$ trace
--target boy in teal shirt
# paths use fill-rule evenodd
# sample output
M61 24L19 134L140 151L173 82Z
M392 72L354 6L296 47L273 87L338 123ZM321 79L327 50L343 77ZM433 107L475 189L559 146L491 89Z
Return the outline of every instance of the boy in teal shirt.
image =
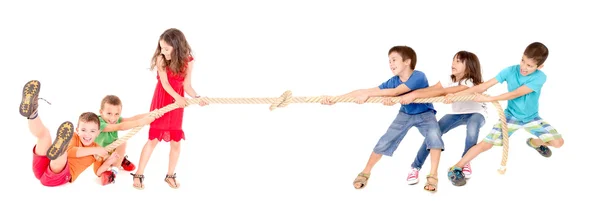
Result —
M506 82L507 84L508 92L501 95L492 97L481 95L477 96L475 101L482 102L487 102L508 100L508 104L505 110L505 113L509 136L522 128L538 138L528 138L526 142L528 146L534 149L541 155L548 158L553 154L548 146L559 148L563 145L564 141L561 135L547 122L540 117L538 112L539 108L539 99L543 85L546 81L546 74L540 70L548 56L548 49L543 43L535 42L529 45L525 50L519 65L510 66L504 69L494 78L486 82L459 93L461 95L466 94L481 93L496 84ZM501 139L502 139L501 121L499 120L485 139L475 146L471 148L459 162L449 170L448 177L453 185L460 186L467 184L461 168L473 159L479 154L488 150L494 145L498 146L502 145Z
M122 102L118 97L113 95L106 95L101 102L100 115L98 115L100 123L100 130L101 132L96 139L95 142L101 146L106 147L118 139L118 131L124 131L140 126L149 124L156 119L148 114L142 114L129 118L121 118ZM124 142L115 149L121 159L116 161L111 167L114 167L112 171L104 172L101 177L103 185L114 182L114 180L118 168L121 168L127 171L132 171L136 169L135 165L128 160L125 154L126 146L126 142Z

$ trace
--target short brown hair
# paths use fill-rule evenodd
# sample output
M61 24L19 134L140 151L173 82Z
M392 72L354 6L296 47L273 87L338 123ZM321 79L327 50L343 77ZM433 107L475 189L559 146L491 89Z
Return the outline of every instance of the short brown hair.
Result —
M549 54L549 51L547 47L543 44L539 42L534 42L527 46L527 47L524 52L525 56L536 61L538 66L543 65Z
M101 105L101 109L103 109L105 104L107 104L107 103L114 106L122 106L122 102L121 102L120 98L114 95L106 95L102 100Z
M416 53L411 47L405 46L394 46L389 50L388 55L389 56L392 52L396 52L397 53L402 57L403 61L407 61L405 60L409 59L411 60L410 66L412 70L415 70L417 59Z
M100 123L99 118L95 113L91 112L85 112L81 114L79 118L79 122L77 123L94 123L98 125L98 128L100 128Z

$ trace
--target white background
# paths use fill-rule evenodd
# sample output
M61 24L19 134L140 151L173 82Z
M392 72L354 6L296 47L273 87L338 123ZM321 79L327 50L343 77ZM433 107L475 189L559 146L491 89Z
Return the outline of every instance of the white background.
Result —
M361 3L345 1L169 1L99 1L92 3L80 1L3 1L0 5L0 60L2 64L2 109L1 192L6 195L2 205L28 207L47 206L51 209L100 208L126 209L136 207L156 208L233 209L259 208L264 209L397 209L406 207L467 209L520 207L581 207L592 204L592 196L597 188L597 151L595 90L597 66L597 10L585 1L512 1L492 2L470 1L365 1ZM492 79L502 68L518 63L526 46L533 41L543 42L551 49L544 71L548 76L540 101L540 113L565 137L565 145L546 160L523 143L529 134L520 130L512 137L507 174L499 175L496 171L500 164L502 148L496 147L472 161L474 176L465 187L453 187L446 177L446 170L459 159L464 147L465 127L459 127L444 136L447 150L441 155L439 191L433 195L423 190L424 178L429 170L429 158L422 171L420 183L414 186L405 185L406 175L423 138L416 129L410 131L392 158L384 157L373 171L372 178L364 190L355 190L351 183L364 166L373 147L398 112L399 106L340 104L330 107L314 104L295 104L270 112L267 105L210 105L203 108L192 106L185 109L184 128L187 137L176 172L182 187L173 191L163 180L167 170L169 146L163 143L155 150L146 171L145 191L132 188L132 177L125 171L120 172L114 185L101 187L90 169L86 171L73 184L55 188L43 187L31 172L31 153L35 140L27 129L27 121L16 112L23 84L32 78L42 82L41 96L52 102L51 106L40 101L40 115L54 136L56 127L65 120L76 122L81 111L99 111L101 98L108 94L118 95L124 103L123 114L129 116L147 112L156 83L156 72L149 72L149 62L162 32L172 27L182 30L190 42L196 61L192 83L200 94L211 97L276 97L289 89L297 96L337 95L359 88L375 87L392 76L388 66L387 51L393 45L408 45L417 51L417 69L425 72L431 85L449 75L453 54L460 50L475 52L481 60L485 80ZM136 166L148 131L147 126L129 141L127 153ZM490 103L490 116L480 134L482 139L498 118ZM507 91L505 84L490 89L489 94L496 95ZM449 109L449 105L435 104L440 119Z

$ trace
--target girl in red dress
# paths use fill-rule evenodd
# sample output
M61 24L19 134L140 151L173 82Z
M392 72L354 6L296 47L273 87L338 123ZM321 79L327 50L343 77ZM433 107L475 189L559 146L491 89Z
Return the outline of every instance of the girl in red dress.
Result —
M199 97L191 85L191 75L193 67L193 58L191 55L191 49L183 33L177 29L172 28L165 31L160 37L157 48L152 59L151 70L157 69L157 84L154 93L150 109L151 110L159 109L170 104L175 103L180 107L167 113L162 116L150 124L149 135L148 141L141 152L139 166L135 174L132 173L134 181L134 188L143 189L144 170L153 151L159 141L170 142L169 168L165 180L171 188L178 188L179 184L176 180L175 168L177 164L180 153L180 140L185 139L185 135L182 129L182 124L184 109L186 105L186 100L184 97L184 92L193 97ZM200 103L201 107L207 103Z

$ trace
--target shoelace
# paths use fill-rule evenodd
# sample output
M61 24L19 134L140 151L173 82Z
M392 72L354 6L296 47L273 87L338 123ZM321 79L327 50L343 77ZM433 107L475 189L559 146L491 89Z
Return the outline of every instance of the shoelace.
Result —
M38 97L39 100L43 100L44 101L50 105L51 105L51 103L45 99L44 98L40 98Z

